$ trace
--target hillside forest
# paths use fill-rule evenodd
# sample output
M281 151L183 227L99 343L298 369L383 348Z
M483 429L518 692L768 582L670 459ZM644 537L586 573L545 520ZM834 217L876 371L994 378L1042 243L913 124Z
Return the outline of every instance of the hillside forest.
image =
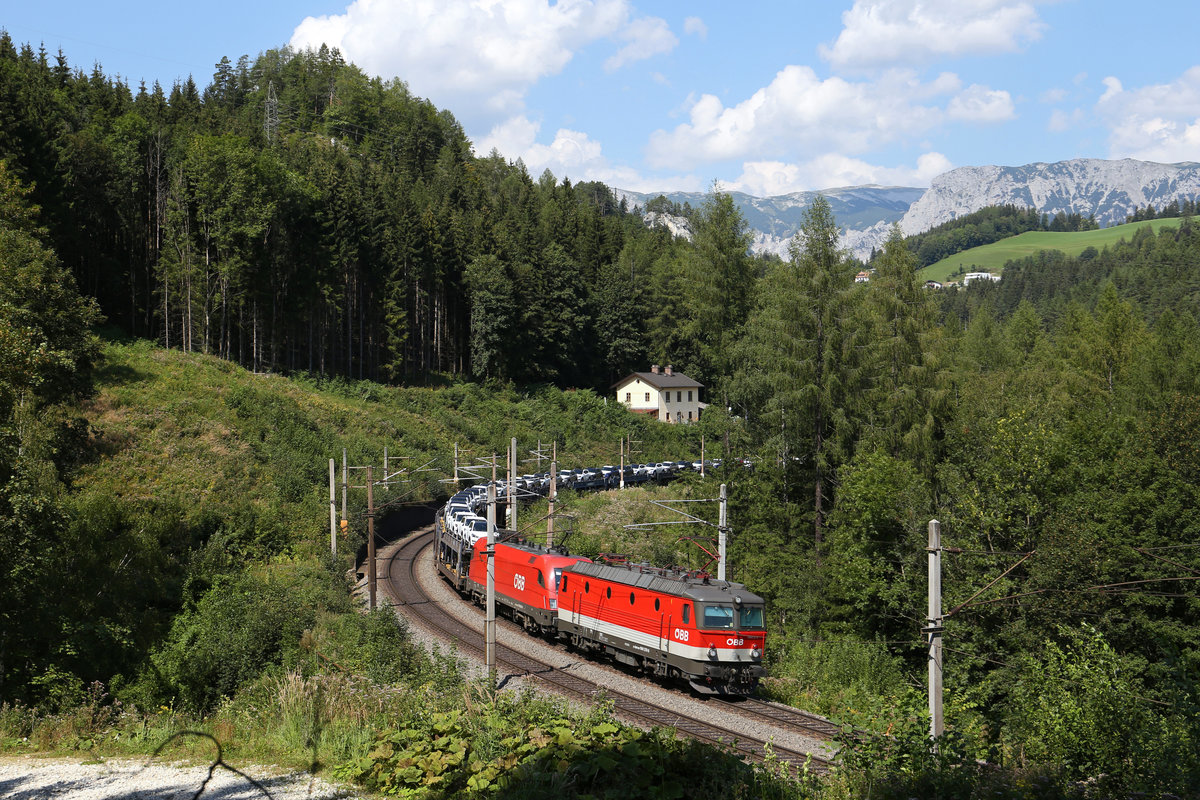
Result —
M0 34L0 696L0 735L18 740L58 713L110 720L113 703L205 719L261 719L273 681L363 673L363 681L425 687L400 704L418 719L455 678L373 614L356 621L328 548L323 464L344 446L359 454L388 434L412 457L443 456L458 440L501 451L509 436L546 437L587 459L621 436L642 437L649 458L694 457L701 434L723 457L732 500L732 574L769 600L771 694L867 731L847 743L842 783L773 788L790 796L1103 797L1200 793L1200 338L1200 231L1191 221L1073 259L1051 251L1005 268L1003 281L930 292L917 270L951 241L1045 226L1079 230L1090 222L1000 208L915 240L895 229L860 284L827 201L812 205L786 259L752 257L747 225L719 186L690 215L691 241L648 227L604 185L529 173L499 153L476 154L452 115L411 94L403 82L369 77L334 51L274 50L217 63L210 82L132 87ZM708 407L698 425L666 430L604 401L613 380L653 363L668 364L705 384ZM945 555L947 738L931 748L924 713L926 528L939 519ZM329 759L362 757L370 743L347 733ZM438 501L447 490L433 478L414 489L417 500Z

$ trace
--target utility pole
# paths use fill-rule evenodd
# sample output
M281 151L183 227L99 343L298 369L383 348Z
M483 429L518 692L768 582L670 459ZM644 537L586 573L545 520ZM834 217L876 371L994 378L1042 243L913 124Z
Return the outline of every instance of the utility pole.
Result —
M347 501L347 497L349 478L349 469L347 459L347 452L344 447L342 457L342 486L341 509L341 521L343 529L348 528Z
M727 491L726 484L721 484L719 498L718 543L718 580L726 580L726 551L728 530L727 503Z
M928 637L928 698L931 721L930 737L935 740L944 733L943 707L943 650L942 645L943 623L941 604L941 559L940 522L935 519L928 523L928 612L927 625L923 631Z
M547 536L547 547L553 547L554 529L554 518L557 489L557 469L556 440L552 447L552 451L550 471L550 485L548 495Z
M486 580L485 654L485 661L491 685L494 689L496 682L496 637L495 570L494 564L496 517L496 457L493 453L492 464L492 479L488 486L487 529L486 552L487 559Z
M625 437L622 437L620 441L620 473L619 471L620 481L619 488L624 489L625 485L624 467L625 463Z
M511 440L509 459L508 503L509 507L509 529L514 531L518 530L517 521L517 499L516 482L518 465L517 446L517 440L514 436Z
M703 479L705 476L705 441L703 433L701 436L701 457L700 461L701 463L700 474Z
M453 477L455 488L459 487L459 456L458 443L455 441L454 448L454 477Z
M376 571L375 535L373 493L373 473L371 465L366 465L368 539L367 544L369 602L369 609L373 611L376 607L377 576Z
M329 500L330 522L330 540L331 554L336 556L337 550L337 516L336 493L336 468L335 459L331 458L329 461Z

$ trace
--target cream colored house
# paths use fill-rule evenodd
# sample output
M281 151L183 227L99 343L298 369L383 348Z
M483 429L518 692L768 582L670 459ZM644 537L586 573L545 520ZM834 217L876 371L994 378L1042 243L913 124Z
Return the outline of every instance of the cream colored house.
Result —
M616 399L636 413L642 413L662 421L687 424L698 420L704 404L700 402L700 390L704 387L700 383L680 373L675 373L671 364L662 369L657 364L652 366L650 372L635 372L615 384Z

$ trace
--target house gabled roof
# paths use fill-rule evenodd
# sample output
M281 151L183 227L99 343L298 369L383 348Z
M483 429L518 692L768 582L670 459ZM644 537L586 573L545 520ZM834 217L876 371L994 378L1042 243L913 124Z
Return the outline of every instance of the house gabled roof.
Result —
M640 379L644 382L658 389L676 389L703 388L704 385L678 372L669 375L662 372L657 373L649 372L635 372L613 384L611 388L617 388L635 379Z

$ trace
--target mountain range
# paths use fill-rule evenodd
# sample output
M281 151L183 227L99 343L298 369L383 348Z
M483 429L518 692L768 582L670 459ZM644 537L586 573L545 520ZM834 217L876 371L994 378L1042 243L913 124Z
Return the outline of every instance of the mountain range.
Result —
M1200 162L1165 164L1133 160L1074 159L1065 161L1014 166L980 166L956 168L933 179L929 188L868 186L846 187L761 198L738 192L729 193L754 235L752 251L787 256L787 245L799 228L805 211L819 193L826 197L842 230L842 245L863 260L886 240L891 225L898 221L905 235L913 235L988 206L1008 204L1033 208L1051 216L1061 213L1093 216L1103 228L1122 223L1134 210L1151 206L1160 209L1172 201L1200 198ZM665 224L679 235L691 235L685 220L660 214L646 214L647 224ZM699 207L707 196L703 193L660 193L672 202ZM616 190L618 197L641 207L660 195Z

